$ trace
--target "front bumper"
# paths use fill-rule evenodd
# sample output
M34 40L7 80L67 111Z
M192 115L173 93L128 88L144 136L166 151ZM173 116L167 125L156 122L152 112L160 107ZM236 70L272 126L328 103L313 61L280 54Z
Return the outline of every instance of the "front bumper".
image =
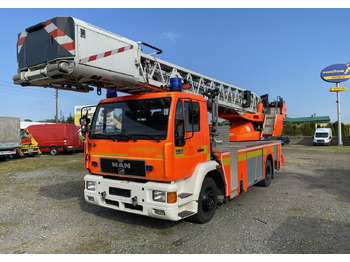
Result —
M327 141L322 139L316 139L318 140L313 140L313 144L316 145L328 145L332 142L331 141Z
M141 215L168 220L177 221L183 218L182 214L186 211L187 214L193 214L193 210L197 210L197 202L190 198L189 198L184 201L182 199L178 198L176 203L168 204L170 203L157 202L153 200L152 195L153 190L156 190L168 192L177 192L179 195L179 186L175 183L149 182L144 183L121 180L117 180L105 178L99 175L91 175L89 174L84 177L85 184L88 181L95 182L95 191L89 190L85 186L84 193L85 200L89 203L117 210Z

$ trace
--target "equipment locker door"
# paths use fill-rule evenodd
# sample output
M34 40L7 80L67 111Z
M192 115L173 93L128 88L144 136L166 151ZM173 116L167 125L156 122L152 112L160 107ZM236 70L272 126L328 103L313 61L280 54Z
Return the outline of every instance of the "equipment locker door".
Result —
M248 187L252 186L254 184L259 180L263 178L263 149L258 149L260 150L256 150L247 152L247 181Z

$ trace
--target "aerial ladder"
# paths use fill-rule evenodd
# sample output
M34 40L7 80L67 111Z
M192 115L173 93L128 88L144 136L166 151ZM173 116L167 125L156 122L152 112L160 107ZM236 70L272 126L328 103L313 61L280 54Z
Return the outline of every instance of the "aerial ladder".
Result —
M230 141L241 141L258 140L264 137L280 135L285 114L285 104L282 98L269 104L268 95L260 96L252 92L214 79L159 59L153 55L161 54L162 50L143 42L135 42L77 19L69 17L57 17L28 28L19 35L17 47L18 57L18 74L13 77L14 83L24 86L40 86L80 92L87 92L92 91L93 87L97 87L97 93L101 95L101 88L131 94L168 91L171 79L180 78L184 88L184 92L201 95L208 91L217 90L217 96L216 100L218 117L230 121ZM141 45L156 50L151 54L142 53ZM38 52L46 56L43 62L38 57ZM42 38L41 44L35 42L33 38Z
M36 86L87 93L96 89L99 96L105 88L109 98L99 101L90 129L87 115L81 118L82 129L86 133L85 154L85 167L89 174L85 176L85 198L87 202L123 211L172 220L177 220L194 215L197 221L203 223L208 222L214 214L217 205L238 195L252 185L259 183L268 186L274 173L284 163L279 142L261 141L265 138L281 134L286 107L282 97L270 103L267 95L259 96L253 92L214 79L157 58L162 50L144 42L136 42L72 17L56 17L25 29L18 37L17 48L18 71L13 78L14 83L23 86ZM229 122L229 130L221 130L218 125L220 118ZM143 53L143 47L155 51L150 54ZM116 97L118 91L131 96ZM209 122L207 112L212 114ZM107 119L113 113L115 118ZM154 134L146 133L152 129ZM152 123L152 117L158 121ZM141 129L145 132L136 134Z

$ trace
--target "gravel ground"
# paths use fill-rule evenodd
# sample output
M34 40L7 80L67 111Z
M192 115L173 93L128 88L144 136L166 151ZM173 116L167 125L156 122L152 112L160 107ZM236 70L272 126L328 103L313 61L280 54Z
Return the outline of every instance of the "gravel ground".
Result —
M283 153L286 163L268 188L252 187L246 192L218 208L214 217L209 223L202 225L186 220L178 222L170 222L111 210L87 204L83 198L83 177L86 173L84 169L79 167L73 170L61 166L39 168L33 171L0 173L0 253L5 254L23 253L38 254L47 253L51 254L62 253L84 254L89 253L145 253L156 254L160 253L213 254L243 254L250 253L289 254L350 253L350 147L325 147L283 146ZM41 156L34 158L7 161L14 164L18 161L27 161L28 166L34 161L46 161L51 156ZM83 154L60 156L60 161L74 160L78 163L83 161Z

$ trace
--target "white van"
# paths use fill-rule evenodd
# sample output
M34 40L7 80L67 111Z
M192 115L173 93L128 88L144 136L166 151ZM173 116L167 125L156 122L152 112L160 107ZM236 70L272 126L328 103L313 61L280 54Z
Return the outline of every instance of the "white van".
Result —
M317 128L315 131L315 133L313 139L313 145L330 145L332 141L332 129L330 128Z

